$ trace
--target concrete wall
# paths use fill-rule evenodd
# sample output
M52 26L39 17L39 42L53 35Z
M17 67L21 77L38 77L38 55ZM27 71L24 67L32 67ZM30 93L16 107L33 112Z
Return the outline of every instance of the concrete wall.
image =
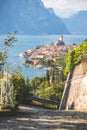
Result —
M62 99L60 106L60 110L65 110L63 109L70 110L87 110L87 62L83 62L85 63L82 63L75 67L75 68L71 74L69 75L72 75L68 77L65 88Z

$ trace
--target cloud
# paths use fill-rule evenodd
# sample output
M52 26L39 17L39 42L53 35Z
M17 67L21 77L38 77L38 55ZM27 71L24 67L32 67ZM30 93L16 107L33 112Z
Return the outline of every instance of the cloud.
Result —
M56 14L61 17L68 17L74 14L74 13L78 13L76 12L83 10L87 10L87 0L42 0L42 2L43 2L45 6L49 8L49 7L53 8Z

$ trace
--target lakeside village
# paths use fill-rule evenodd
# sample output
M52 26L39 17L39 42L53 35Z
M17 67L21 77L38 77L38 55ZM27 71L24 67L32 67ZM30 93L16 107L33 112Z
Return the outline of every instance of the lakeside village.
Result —
M26 51L21 55L19 56L23 56L25 59L25 65L27 66L40 68L49 70L54 66L54 62L58 61L62 59L62 56L65 56L69 50L71 50L77 47L77 45L73 43L72 45L66 44L63 40L63 36L60 36L58 40L57 41L53 43L53 42L49 44L45 45L39 46L34 50L30 49Z

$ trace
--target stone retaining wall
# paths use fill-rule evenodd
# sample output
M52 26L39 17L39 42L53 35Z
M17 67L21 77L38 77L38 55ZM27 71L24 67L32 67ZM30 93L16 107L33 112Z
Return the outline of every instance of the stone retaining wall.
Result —
M70 110L87 110L87 62L83 62L85 63L82 63L75 67L74 71L72 72L71 73L72 76L70 77L68 77L65 88L63 95L63 96L60 106L60 110L65 110L63 109Z

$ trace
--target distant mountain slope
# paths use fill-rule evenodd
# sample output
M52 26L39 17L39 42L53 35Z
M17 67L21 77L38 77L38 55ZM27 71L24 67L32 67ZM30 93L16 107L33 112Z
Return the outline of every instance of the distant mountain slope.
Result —
M64 22L71 33L80 34L87 34L87 11L81 11L71 17L66 19L62 19L64 20Z
M0 1L0 33L7 33L8 31L12 31L16 30L18 33L29 34L68 34L69 32L64 24L60 18L56 16L52 9L49 9L45 8L41 0L4 0Z

